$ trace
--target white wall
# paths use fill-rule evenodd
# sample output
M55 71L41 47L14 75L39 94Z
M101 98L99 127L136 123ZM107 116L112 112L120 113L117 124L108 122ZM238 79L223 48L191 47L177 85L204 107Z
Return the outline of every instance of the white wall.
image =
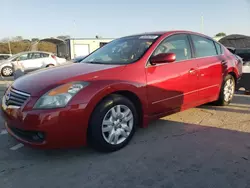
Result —
M88 45L88 53L90 53L94 51L100 47L100 42L109 42L113 40L114 39L71 39L70 42L71 55L71 59L75 58L75 56L79 56L79 50L80 48L84 49L83 55L85 55L85 51ZM75 49L75 46L79 46L77 48L79 49ZM85 47L80 47L80 45L82 45Z

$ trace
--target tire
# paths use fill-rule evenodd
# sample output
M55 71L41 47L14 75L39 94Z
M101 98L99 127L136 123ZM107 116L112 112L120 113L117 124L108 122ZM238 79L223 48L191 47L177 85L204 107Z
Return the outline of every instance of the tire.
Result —
M11 76L12 76L14 71L13 72L13 68L9 66L6 66L2 68L1 72L2 76L6 77Z
M235 82L235 80L233 76L231 75L227 75L224 79L221 89L220 93L219 98L216 102L217 105L221 106L225 106L230 104L233 99L234 94L236 85ZM230 86L228 85L229 81L232 85ZM227 89L227 93L226 91ZM230 96L227 96L228 95Z
M105 99L98 104L94 110L90 119L88 131L88 138L90 145L99 151L106 152L111 152L116 151L122 148L127 145L132 138L135 132L136 128L138 124L138 114L134 105L130 100L123 96L119 95L110 95ZM116 113L112 113L112 109L117 112L120 105L120 115L113 116ZM104 119L107 123L104 123Z

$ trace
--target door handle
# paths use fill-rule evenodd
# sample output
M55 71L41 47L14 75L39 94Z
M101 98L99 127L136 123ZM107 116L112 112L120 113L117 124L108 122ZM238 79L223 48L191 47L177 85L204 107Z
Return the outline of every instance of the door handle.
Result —
M190 69L189 72L189 74L193 74L197 71L194 69Z

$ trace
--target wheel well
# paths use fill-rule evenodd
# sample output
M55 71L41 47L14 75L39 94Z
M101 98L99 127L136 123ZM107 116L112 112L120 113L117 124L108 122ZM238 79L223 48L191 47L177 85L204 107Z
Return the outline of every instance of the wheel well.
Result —
M128 91L119 91L111 94L118 94L124 96L130 100L135 106L137 110L140 120L141 122L142 120L143 112L142 108L142 104L138 96L132 92Z
M100 102L104 100L108 97L113 94L116 94L121 95L129 99L135 106L138 113L139 119L139 125L142 125L143 121L143 111L142 104L138 96L132 92L124 90L120 91L118 91L111 93L100 100L96 105L97 106ZM89 140L89 136L92 134L89 131L89 127L88 125L87 132L87 140ZM93 110L90 116L90 120L91 119L93 112Z
M141 101L138 96L134 93L130 91L124 90L120 90L122 91L118 91L111 93L103 98L104 99L101 99L97 105L102 101L108 97L113 94L117 94L123 96L127 98L135 105L139 118L139 125L142 125L143 119L143 110Z
M229 72L229 75L233 76L233 77L235 81L235 85L237 82L237 77L235 73L233 72Z
M56 66L53 64L49 64L45 66L48 67L52 65L52 66Z
M5 65L7 66L3 66L2 69L8 67L12 69L13 69L13 67L9 65Z

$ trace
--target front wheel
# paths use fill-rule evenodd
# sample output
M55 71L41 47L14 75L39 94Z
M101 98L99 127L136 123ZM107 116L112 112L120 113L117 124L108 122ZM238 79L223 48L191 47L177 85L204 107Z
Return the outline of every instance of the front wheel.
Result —
M122 148L127 145L133 136L135 131L135 129L138 123L138 115L136 109L134 105L130 100L123 96L119 95L111 95L100 103L95 109L93 113L89 124L88 137L92 146L96 149L100 151L110 152L118 150Z
M216 102L217 105L226 106L224 105L229 105L231 102L233 98L235 91L235 80L233 76L231 75L227 75L224 79L221 89L219 98Z
M9 66L6 66L2 68L1 73L4 77L12 76L13 72L13 68Z

